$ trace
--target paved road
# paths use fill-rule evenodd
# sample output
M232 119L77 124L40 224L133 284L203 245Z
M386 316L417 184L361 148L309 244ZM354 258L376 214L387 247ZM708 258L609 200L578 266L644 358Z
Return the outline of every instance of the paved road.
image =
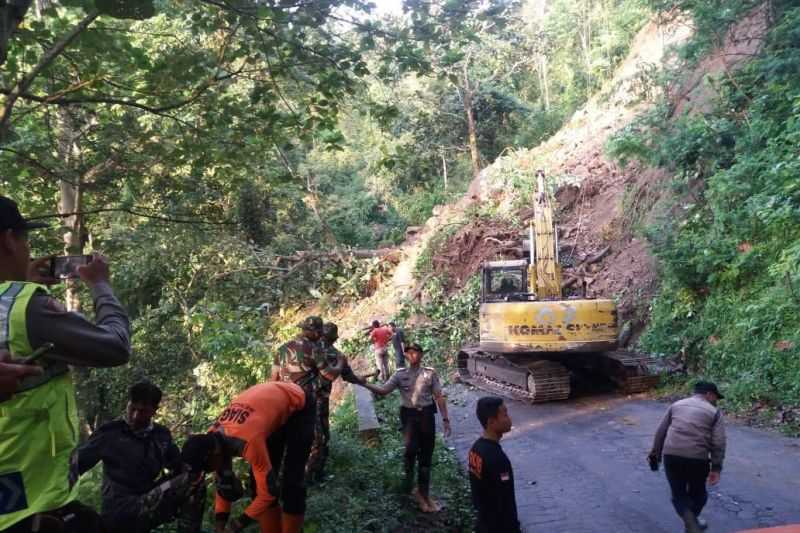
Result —
M671 507L668 487L663 472L652 473L644 461L654 432L667 405L651 400L605 394L534 406L511 401L507 403L515 427L501 442L515 469L517 502L524 532L545 533L681 533L684 527ZM728 454L720 485L714 487L703 515L710 523L709 533L728 533L744 529L800 522L800 441L728 423ZM449 442L463 460L481 428L474 414L476 401L483 394L462 385L453 385L449 392L454 432Z

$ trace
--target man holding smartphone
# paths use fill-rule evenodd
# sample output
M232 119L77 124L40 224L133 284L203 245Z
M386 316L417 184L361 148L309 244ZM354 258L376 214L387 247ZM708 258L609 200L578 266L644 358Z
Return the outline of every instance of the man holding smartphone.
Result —
M5 436L0 443L0 532L26 532L32 530L32 525L59 522L63 531L94 531L96 515L76 502L75 473L71 471L71 459L79 434L75 394L68 366L109 367L126 363L130 356L130 329L127 315L111 290L108 263L104 257L95 254L91 263L78 268L78 276L90 288L95 308L96 324L79 314L67 311L63 305L49 295L46 285L59 281L41 273L51 258L31 261L28 231L47 226L23 218L15 202L0 195L0 352L8 352L15 361L26 358L48 343L54 347L32 362L40 368L32 375L21 375L8 398L0 399L0 433ZM18 379L0 376L0 380Z

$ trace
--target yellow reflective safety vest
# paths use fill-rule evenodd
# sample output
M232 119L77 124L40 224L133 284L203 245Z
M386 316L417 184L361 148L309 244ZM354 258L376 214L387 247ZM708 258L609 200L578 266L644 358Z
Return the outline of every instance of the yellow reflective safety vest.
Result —
M21 388L10 400L0 401L0 532L36 513L57 509L75 499L77 495L77 485L70 482L71 455L78 442L78 420L73 383L64 365L45 366L45 375L30 382L23 382ZM48 291L44 286L22 282L0 282L0 348L8 350L16 358L25 357L33 352L29 339L26 321L27 308L34 294Z

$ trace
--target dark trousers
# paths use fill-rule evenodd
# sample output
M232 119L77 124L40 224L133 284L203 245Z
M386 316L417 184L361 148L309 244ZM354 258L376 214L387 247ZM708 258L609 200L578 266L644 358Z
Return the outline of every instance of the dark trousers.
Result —
M707 501L706 481L710 470L709 460L694 459L671 455L664 455L664 462L665 473L671 488L673 504L678 515L682 515L686 509L690 509L696 516L700 514Z
M432 459L435 443L435 407L432 405L421 409L414 409L402 407L400 415L403 430L405 447L404 458L404 464L406 477L409 482L413 477L415 465L419 463L417 480L419 492L426 497L429 493Z
M109 505L104 504L101 516L106 531L117 533L149 533L158 526L175 521L175 530L180 533L199 531L201 526L206 494L205 485L193 486L189 473L184 473L163 481L147 493L118 498Z
M329 453L330 428L329 417L329 396L320 394L317 399L317 410L316 425L313 443L306 468L306 474L309 481L322 478Z
M100 517L93 509L78 502L72 502L61 508L32 516L4 530L3 533L105 533L100 521Z
M282 504L283 511L290 514L304 514L306 506L305 470L314 437L316 422L316 398L313 390L308 387L304 387L306 394L306 401L303 409L293 414L282 428L269 437L267 443L268 451L273 471L278 473L278 497Z

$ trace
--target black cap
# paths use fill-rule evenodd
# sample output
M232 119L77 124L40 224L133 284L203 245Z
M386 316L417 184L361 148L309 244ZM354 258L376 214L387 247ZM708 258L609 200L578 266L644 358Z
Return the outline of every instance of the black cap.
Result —
M419 352L420 354L424 354L424 350L419 343L412 343L407 345L406 344L405 351L413 350Z
M714 393L719 399L723 399L724 397L715 384L711 382L705 381L697 381L694 386L694 393L699 394Z
M0 196L0 231L11 229L14 230L28 230L48 227L47 223L39 222L32 222L24 218L21 214L16 203L12 200L4 196Z
M308 316L303 321L298 324L298 327L304 330L314 331L322 335L323 331L323 321L320 317L316 316Z
M198 434L190 436L184 444L181 453L182 461L189 466L192 473L198 473L202 472L208 468L209 455L216 450L216 440L213 434Z

